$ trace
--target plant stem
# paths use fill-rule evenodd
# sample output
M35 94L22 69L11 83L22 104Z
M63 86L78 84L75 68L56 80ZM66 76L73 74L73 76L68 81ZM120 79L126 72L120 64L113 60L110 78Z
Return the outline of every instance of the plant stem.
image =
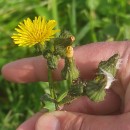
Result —
M49 84L50 94L52 98L56 101L57 101L57 99L54 87L54 83L52 77L52 71L49 67L48 70L48 78ZM55 107L56 111L58 108L58 104L55 102L54 101Z
M72 80L69 76L69 79L67 79L68 89L70 89L72 84Z

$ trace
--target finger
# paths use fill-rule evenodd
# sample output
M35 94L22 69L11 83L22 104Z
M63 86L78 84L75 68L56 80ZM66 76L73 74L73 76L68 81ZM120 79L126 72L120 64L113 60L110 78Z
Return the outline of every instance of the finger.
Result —
M125 71L126 60L128 57L129 51L127 51L129 46L129 42L113 42L111 43L101 43L85 45L80 47L77 47L75 50L75 54L74 54L77 66L80 71L80 74L82 78L89 79L93 77L95 73L96 67L97 69L98 64L101 60L105 60L109 58L111 56L116 53L120 53L120 54L124 61L122 66L121 71ZM4 66L2 70L2 73L6 79L11 81L18 82L28 82L43 81L47 81L47 69L46 60L41 56L39 57L35 57L22 59L15 62L10 63ZM53 75L56 80L61 78L61 70L63 67L63 61L60 61L57 69L54 71L54 75ZM122 78L124 82L125 78L126 80L128 75L125 73L120 73L120 75L123 76Z
M40 117L43 113L40 112L36 114L27 120L18 127L17 130L35 130L35 125L38 119L39 117L40 119Z
M125 96L124 109L124 113L130 112L130 83L129 83L127 88Z
M47 76L46 78L47 72L47 67L45 59L41 56L37 56L39 57L26 58L18 60L14 62L12 62L6 65L2 68L2 73L5 78L10 81L18 82L23 83L28 82L32 82L37 81L41 79L42 81L42 79L47 80Z
M6 79L10 81L22 83L25 83L39 81L47 81L48 79L47 74L48 76L47 65L46 61L42 56L38 56L36 57L26 58L22 59L6 64L2 69L2 74L5 78ZM63 63L61 59L58 65L58 69L55 70L54 76L53 76L55 80L60 79L61 75L60 77L60 72L63 67Z
M115 114L115 113L117 114L118 113L119 115L120 111L121 101L118 95L116 94L111 90L107 90L106 93L105 99L101 102L96 103L92 101L87 97L86 96L82 97L79 98L75 100L69 104L64 105L60 110L64 110L73 112L77 112L89 114L96 115L100 115Z
M65 112L59 111L61 112L55 112L47 114L44 115L39 118L35 126L36 130L91 130L99 130L97 129L104 130L128 130L129 128L129 121L130 119L129 114L109 116L97 116L87 115L79 113L74 113L63 111Z

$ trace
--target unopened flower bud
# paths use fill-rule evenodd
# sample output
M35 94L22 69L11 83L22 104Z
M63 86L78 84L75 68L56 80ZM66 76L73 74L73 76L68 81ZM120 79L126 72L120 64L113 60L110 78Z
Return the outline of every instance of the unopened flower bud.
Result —
M69 58L73 57L73 52L74 54L73 50L73 47L71 46L67 46L66 51L66 57Z
M98 70L96 77L92 80L88 81L86 85L85 83L84 90L84 95L86 95L92 100L96 102L103 101L105 97L106 94L105 89L109 89L111 86L113 82L114 80L115 82L115 77L117 73L117 65L120 64L119 58L119 54L115 54L107 60L106 61L102 61L99 63Z
M70 38L73 43L75 41L75 37L73 36L70 37Z
M70 59L66 58L65 61L65 66L62 71L62 77L67 80L70 79L70 80L74 80L78 78L79 76L79 72L74 62L74 59L72 58L68 58Z

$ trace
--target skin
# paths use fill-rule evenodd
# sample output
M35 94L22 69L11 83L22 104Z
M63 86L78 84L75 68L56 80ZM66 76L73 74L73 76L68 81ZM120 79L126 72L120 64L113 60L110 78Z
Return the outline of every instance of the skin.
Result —
M87 80L91 79L94 77L98 63L102 60L106 60L115 53L119 53L122 60L122 63L119 70L117 75L116 80L113 85L112 88L106 91L107 95L103 102L95 103L91 101L86 97L81 97L73 101L71 104L63 106L59 111L49 113L39 112L23 123L16 130L130 130L130 85L129 81L130 81L130 41L123 41L125 42L95 43L91 44L82 46L75 48L74 55L77 66L80 71L81 78ZM2 69L2 73L5 78L10 81L21 83L33 82L40 81L47 81L47 69L46 60L41 56L36 57L27 58L15 61L11 63L5 65ZM63 61L61 60L58 65L58 69L53 72L54 80L60 80L61 78L60 72L63 67Z

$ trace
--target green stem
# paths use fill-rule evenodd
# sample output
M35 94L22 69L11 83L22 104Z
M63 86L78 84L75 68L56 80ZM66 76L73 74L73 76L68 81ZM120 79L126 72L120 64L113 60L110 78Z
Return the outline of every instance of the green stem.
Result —
M54 87L54 83L52 77L52 71L49 67L48 70L48 78L49 84L50 94L52 98L56 101L57 101L57 99ZM55 103L55 109L57 110L58 109L58 105L55 101L54 105Z
M69 76L69 79L67 79L68 89L70 89L72 84L72 80Z

